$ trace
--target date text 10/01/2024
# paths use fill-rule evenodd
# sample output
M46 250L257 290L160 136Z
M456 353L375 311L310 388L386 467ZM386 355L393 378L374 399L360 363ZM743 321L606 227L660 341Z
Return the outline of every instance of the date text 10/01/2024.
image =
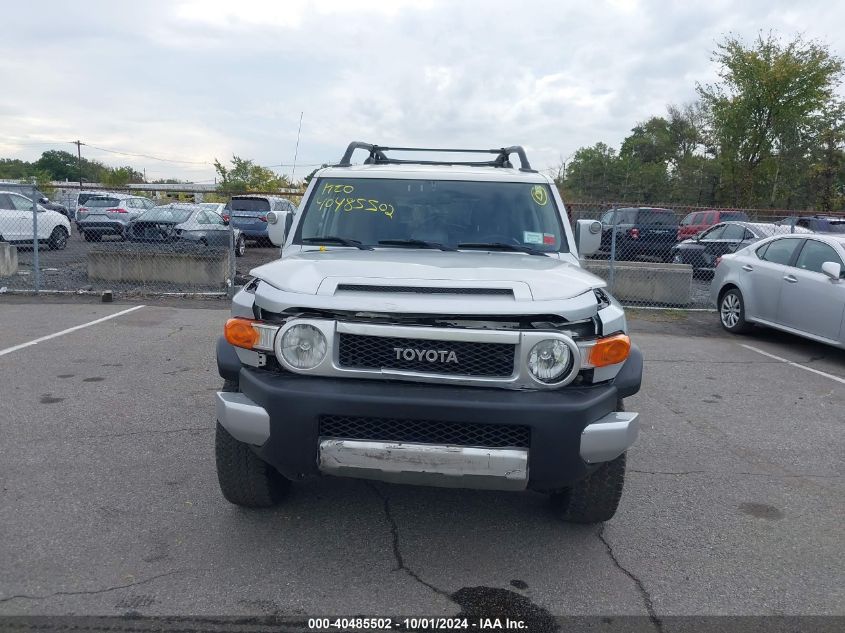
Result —
M405 618L309 618L308 623L308 629L314 631L355 630L367 630L380 631L396 629L405 631L448 630L522 630L528 629L528 625L522 620L512 620L508 618L480 618L472 620L465 618L421 618L417 617Z

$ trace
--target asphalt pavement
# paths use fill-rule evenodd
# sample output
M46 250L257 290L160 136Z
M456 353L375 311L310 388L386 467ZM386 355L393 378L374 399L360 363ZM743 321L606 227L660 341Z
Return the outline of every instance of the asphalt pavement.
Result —
M222 304L169 302L127 311L137 304L12 300L0 297L0 526L0 614L208 615L455 614L492 603L556 615L696 615L845 614L845 573L843 569L845 352L765 330L741 338L722 333L713 314L632 313L632 331L646 358L643 390L625 403L643 416L639 440L629 454L628 478L618 516L603 526L572 526L557 520L543 495L410 487L328 478L295 485L284 505L269 511L247 511L228 504L218 492L214 463L214 393L221 385L214 362L214 341L227 315ZM64 333L60 332L123 312L119 316Z

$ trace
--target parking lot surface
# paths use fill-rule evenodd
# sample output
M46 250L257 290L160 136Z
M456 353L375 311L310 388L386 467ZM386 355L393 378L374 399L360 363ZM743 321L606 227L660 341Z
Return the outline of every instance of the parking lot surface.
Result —
M643 417L640 438L629 454L629 475L618 516L602 527L561 524L542 495L408 487L329 478L295 485L286 503L271 511L246 511L227 504L218 491L214 463L214 393L221 384L214 361L214 343L227 314L222 304L191 306L120 304L0 301L0 526L0 614L427 614L456 614L485 599L560 614L700 615L705 614L844 614L845 575L843 571L845 356L843 352L768 330L737 338L721 333L715 314L641 313L632 318L632 335L646 355L643 390L625 404ZM99 322L23 347L27 342L104 318Z

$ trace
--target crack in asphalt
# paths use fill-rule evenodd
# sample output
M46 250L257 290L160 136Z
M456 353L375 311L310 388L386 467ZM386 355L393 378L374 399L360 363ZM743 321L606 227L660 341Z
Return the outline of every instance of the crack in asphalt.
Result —
M121 589L147 584L161 578L194 570L182 569L157 575L138 581L122 585L111 586L106 588L94 590L66 591L60 591L42 596L38 596L25 594L17 594L0 598L0 603L3 603L18 599L38 601L47 599L58 596L93 595L105 593Z
M615 566L620 571L633 581L648 613L649 619L658 633L663 633L663 623L657 615L651 596L640 579L634 574L620 563L612 547L604 535L605 525L603 523L597 532L597 537L604 545L610 558Z
M737 365L782 364L782 361L766 360L720 360L692 359L687 358L685 359L645 359L644 363L671 363L675 364L679 363L698 364L716 364Z
M803 474L789 474L767 473L743 472L720 472L705 470L673 471L656 471L646 470L628 469L628 472L643 474L660 475L672 475L683 476L695 474L704 474L724 476L749 476L762 477L785 478L812 478L837 480L842 478L841 476L833 475Z
M370 482L365 482L365 485L370 488L383 503L384 514L390 528L392 539L392 550L396 565L395 571L403 571L415 581L437 594L447 598L453 603L457 604L449 593L424 580L412 569L406 565L401 550L399 540L399 529L391 511L389 497L382 492L376 485Z
M176 429L165 429L154 431L142 431L106 434L75 436L55 436L36 438L25 441L29 443L62 440L62 441L106 439L144 435L150 436L168 434L187 432L204 431L213 432L214 429L209 427L187 427Z

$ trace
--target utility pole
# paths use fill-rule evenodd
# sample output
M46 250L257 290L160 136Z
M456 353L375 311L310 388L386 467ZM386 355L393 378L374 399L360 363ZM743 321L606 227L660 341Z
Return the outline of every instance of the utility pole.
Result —
M79 183L80 191L82 188L82 174L81 151L81 146L83 143L79 140L72 142L77 146L78 160L78 169Z
M302 119L305 111L302 111L300 116L299 123L295 152L292 169L290 182L291 186L293 185L297 159L298 155L298 149L300 141L300 137L302 121Z

